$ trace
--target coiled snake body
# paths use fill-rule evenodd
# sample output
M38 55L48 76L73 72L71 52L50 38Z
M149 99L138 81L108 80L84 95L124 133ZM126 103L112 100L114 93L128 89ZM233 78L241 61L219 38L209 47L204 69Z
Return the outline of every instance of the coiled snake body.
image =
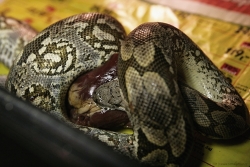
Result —
M127 36L121 24L113 18L102 14L88 13L69 17L50 26L37 35L31 42L26 45L23 51L19 54L10 71L6 84L7 89L23 99L30 101L35 105L62 120L72 126L80 129L87 134L100 140L120 151L143 162L156 166L182 166L188 157L192 146L192 121L194 121L195 127L208 136L215 138L231 138L239 135L248 129L249 125L248 111L242 99L230 83L200 49L184 34L179 30L165 23L146 23L139 26ZM118 70L118 80L121 90L120 95L125 100L116 107L125 109L133 126L134 134L130 135L106 131L94 128L75 125L68 120L64 104L69 87L76 77L103 64L115 53L119 53Z

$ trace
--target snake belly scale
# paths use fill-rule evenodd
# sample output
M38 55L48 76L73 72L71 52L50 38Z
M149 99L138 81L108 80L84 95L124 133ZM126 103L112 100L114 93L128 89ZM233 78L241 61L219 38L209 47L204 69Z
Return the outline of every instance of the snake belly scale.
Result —
M192 137L193 121L196 128L209 137L226 139L235 137L245 132L249 126L249 114L244 102L237 92L229 82L215 66L195 44L184 34L176 28L165 23L146 23L139 26L127 36L121 24L116 20L108 15L93 13L86 13L73 16L62 20L50 26L41 32L29 43L25 47L14 62L9 74L6 84L7 89L23 99L31 102L38 107L60 119L70 125L99 140L104 142L127 155L144 163L154 166L183 166L189 155L192 147ZM119 107L126 111L133 126L133 135L122 134L73 124L68 120L64 102L70 85L78 76L103 64L115 53L119 53L118 70L118 79L111 82L118 82L124 102Z

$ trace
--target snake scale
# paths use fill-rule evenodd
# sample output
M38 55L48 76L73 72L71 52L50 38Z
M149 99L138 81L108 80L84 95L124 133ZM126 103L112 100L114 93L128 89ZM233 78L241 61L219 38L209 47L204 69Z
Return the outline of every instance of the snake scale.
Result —
M23 48L37 33L35 30L28 25L14 18L2 16L0 16L0 62L2 62L5 66L9 68L12 64L13 60L16 56ZM0 86L4 87L4 84L6 80L6 75L0 75Z
M157 22L151 23L145 23L137 27L128 36L120 23L112 17L104 14L92 13L86 13L73 16L57 22L42 31L30 42L24 48L14 61L6 82L6 88L10 91L23 99L31 102L38 107L60 119L68 124L101 141L121 152L144 163L154 166L163 166L174 167L183 166L188 158L193 144L192 132L194 127L207 136L219 139L227 139L235 137L245 132L249 126L249 113L243 100L232 85L206 56L198 46L182 32L169 24ZM120 85L119 97L124 100L115 106L123 109L128 115L134 131L132 135L102 130L95 128L76 125L69 121L65 108L65 102L68 90L71 84L77 77L102 65L113 55L119 53L118 66L118 79L110 81Z

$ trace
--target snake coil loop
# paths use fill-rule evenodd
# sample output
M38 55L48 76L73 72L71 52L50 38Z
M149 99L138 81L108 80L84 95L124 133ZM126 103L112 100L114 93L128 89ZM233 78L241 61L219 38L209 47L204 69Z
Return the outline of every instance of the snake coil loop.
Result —
M122 152L145 163L155 166L183 166L189 156L192 146L193 121L196 128L209 137L226 139L240 135L249 128L249 113L241 97L223 75L206 56L199 47L190 40L186 35L176 28L165 23L146 23L139 26L127 36L121 24L116 20L108 15L93 13L86 13L73 16L62 20L50 26L38 34L24 49L18 56L11 69L6 84L7 89L23 99L31 102L38 107L62 120L73 127L81 130L85 133L102 141ZM120 53L118 64L118 80L121 90L121 95L126 103L121 107L125 108L133 126L134 134L130 135L106 131L95 128L79 126L71 123L67 117L64 104L69 86L78 76L103 64L115 53Z

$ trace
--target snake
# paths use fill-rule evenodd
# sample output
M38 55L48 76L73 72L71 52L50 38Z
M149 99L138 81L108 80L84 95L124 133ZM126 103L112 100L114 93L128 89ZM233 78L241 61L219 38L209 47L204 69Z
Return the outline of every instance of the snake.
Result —
M15 18L9 17L3 16L5 15L0 15L0 62L1 62L8 68L10 68L13 63L13 61L18 53L22 50L25 45L37 34L37 31L27 24ZM4 87L4 84L6 80L6 75L1 75L0 78L0 86Z
M49 26L39 33L28 43L24 47L16 57L10 70L6 83L6 89L22 99L30 102L45 112L59 119L70 126L100 141L105 143L116 151L120 152L144 164L155 166L177 167L184 166L190 156L193 145L193 133L195 128L205 136L216 139L231 139L244 133L250 126L249 113L244 101L230 82L205 54L187 35L177 28L167 23L159 22L150 22L141 24L127 35L125 30L121 23L113 17L105 14L95 13L81 13L61 20ZM74 124L68 118L65 104L68 89L74 80L79 76L97 68L108 62L114 54L118 54L117 78L105 84L118 85L117 97L123 99L113 105L127 113L133 129L133 134L127 134Z

